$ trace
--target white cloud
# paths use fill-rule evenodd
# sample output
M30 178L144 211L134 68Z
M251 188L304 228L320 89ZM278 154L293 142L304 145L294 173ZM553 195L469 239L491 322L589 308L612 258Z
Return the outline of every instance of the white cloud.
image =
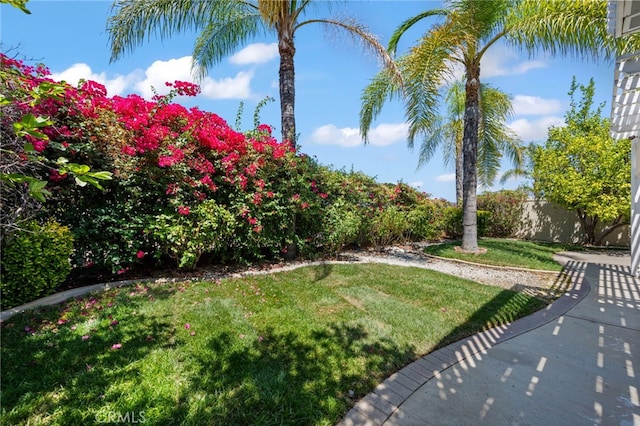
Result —
M517 95L514 98L512 103L515 115L548 115L555 114L563 110L562 102L556 99L547 99L535 96Z
M254 75L253 71L242 71L237 73L235 77L230 77L222 78L217 80L207 77L201 82L202 91L202 95L211 99L246 99L251 97L251 81Z
M102 84L106 87L109 96L119 95L123 93L136 77L138 73L134 72L126 76L118 75L113 78L108 78L105 72L97 74L93 72L90 66L84 63L76 63L59 73L52 73L51 78L56 81L65 81L70 84L76 86L81 79L95 81Z
M325 145L336 145L344 147L354 147L364 144L360 134L359 129L349 127L339 128L332 124L328 124L320 127L314 130L311 136L311 140L315 143ZM404 123L392 124L382 123L369 131L369 141L371 145L380 146L388 146L407 139L408 125Z
M268 62L277 57L279 53L277 43L266 44L264 43L254 43L256 44L251 44L241 50L229 58L229 62L236 65L259 64Z
M489 49L483 57L481 61L481 77L485 79L498 76L515 75L523 74L533 69L546 67L547 65L544 61L536 60L527 60L521 61L518 53L504 46L493 46L493 48Z
M177 80L193 82L191 74L191 67L192 61L190 55L175 59L171 59L167 61L158 60L153 62L144 72L145 78L135 83L134 87L144 98L149 99L154 95L152 87L160 94L165 94L169 92L169 88L165 86L165 82L172 82Z
M337 128L334 124L329 124L320 127L314 130L311 136L311 140L315 143L323 145L338 145L344 147L355 147L361 145L363 142L360 136L358 128Z
M147 99L150 99L154 94L151 87L155 88L159 94L168 94L169 88L165 86L165 82L182 81L194 82L191 71L192 61L191 55L179 58L163 61L159 60L152 63L145 71L145 78L134 85L135 89ZM253 77L253 72L240 71L233 77L227 77L219 79L215 79L207 76L199 83L202 89L202 96L211 99L245 99L251 97L251 91L250 84Z
M404 123L391 124L383 123L370 130L369 135L369 140L372 145L381 146L388 146L402 141L406 141L408 136L408 124Z
M435 180L438 182L454 182L456 178L456 177L455 173L451 173L449 174L444 174L436 176Z
M525 142L539 141L547 138L549 127L554 126L558 127L564 125L564 118L553 116L547 116L536 120L520 119L514 121L507 125Z

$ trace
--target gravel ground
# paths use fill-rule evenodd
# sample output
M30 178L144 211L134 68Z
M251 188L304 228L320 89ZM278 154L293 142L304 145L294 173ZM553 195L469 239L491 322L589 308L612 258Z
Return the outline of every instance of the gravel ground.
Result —
M491 267L448 260L437 259L424 254L417 250L406 248L391 247L377 252L362 252L358 251L350 252L344 252L339 258L346 261L359 262L384 263L395 265L419 267L449 274L485 284L528 293L537 297L548 299L555 299L565 291L570 283L569 279L565 274L557 272L537 272L495 267Z

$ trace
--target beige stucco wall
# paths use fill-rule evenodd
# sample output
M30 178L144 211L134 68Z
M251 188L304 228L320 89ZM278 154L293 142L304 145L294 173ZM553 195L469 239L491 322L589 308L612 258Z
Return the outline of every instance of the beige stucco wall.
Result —
M542 241L566 243L581 243L583 235L579 221L575 212L570 212L552 203L540 200L529 200L524 203L522 220L520 229L516 236L519 238ZM617 229L606 237L604 243L605 245L630 247L630 226L626 225Z

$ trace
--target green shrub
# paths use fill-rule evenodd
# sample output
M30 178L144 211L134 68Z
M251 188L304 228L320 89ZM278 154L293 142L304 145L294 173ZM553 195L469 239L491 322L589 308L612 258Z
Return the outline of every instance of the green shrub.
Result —
M527 198L526 192L521 190L504 190L500 191L485 193L478 196L478 209L491 212L487 228L486 236L500 238L513 236L518 230L522 217L523 205Z
M335 202L328 208L324 211L323 224L322 243L324 251L330 253L334 253L346 246L357 243L361 228L363 224L363 218L356 210L354 206L347 204L342 198Z
M41 225L36 222L30 222L21 230L13 234L3 242L0 265L0 274L2 278L0 285L1 296L0 305L5 309L23 304L52 293L58 285L64 281L71 270L70 257L73 251L73 238L70 230L54 221Z
M176 261L178 267L190 269L195 267L202 254L207 253L214 253L228 246L230 238L234 235L235 227L235 220L232 214L223 207L216 204L215 200L205 200L192 211L184 210L182 214L178 213L158 215L156 221L151 230L152 236L157 243L161 252L168 255Z
M410 232L411 239L415 241L430 241L437 240L443 237L444 233L443 228L444 211L449 205L442 200L426 200L409 211L407 218L409 222Z
M369 234L370 238L369 243L375 246L386 246L391 244L404 242L409 239L410 229L409 221L407 217L407 213L395 206L391 206L380 211L373 217L370 225Z
M444 210L444 224L443 228L445 233L449 238L456 239L462 238L463 234L463 211L461 207L450 207ZM477 210L477 231L478 237L484 237L486 234L490 216L490 212L482 210Z

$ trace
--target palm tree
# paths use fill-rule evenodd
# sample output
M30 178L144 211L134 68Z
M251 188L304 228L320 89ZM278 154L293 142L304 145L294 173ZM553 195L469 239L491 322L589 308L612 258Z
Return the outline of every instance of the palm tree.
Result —
M512 114L511 96L487 84L481 84L480 89L479 105L481 117L479 127L478 152L478 178L482 187L488 188L492 186L499 171L501 159L504 153L509 157L513 165L517 170L521 167L523 156L521 142L514 132L507 127L506 121ZM421 146L418 167L422 166L431 160L438 146L442 147L444 156L444 163L448 165L454 162L456 181L456 203L462 207L463 193L463 165L462 146L464 129L463 122L465 107L464 82L457 80L445 89L444 99L446 107L446 116L438 118L435 124L425 126L424 134L426 135Z
M607 33L607 0L542 1L538 0L451 0L446 2L444 8L428 10L403 22L392 35L388 49L392 53L396 52L399 40L405 32L423 19L440 18L407 54L396 61L404 81L404 88L399 88L388 70L381 71L364 91L360 120L361 133L365 139L372 121L379 113L386 99L398 96L404 100L406 117L409 125L409 144L419 134L437 123L438 90L453 72L455 66L462 66L465 74L465 102L463 144L463 233L462 250L477 253L477 169L478 139L481 116L479 104L480 92L481 61L486 52L499 41L533 54L541 51L554 55L558 53L587 58L610 58L616 53L638 50L640 43L640 33L616 40Z
M371 33L362 25L350 18L336 19L303 19L304 14L319 1L305 0L116 0L112 6L113 15L108 19L107 29L110 39L112 61L121 58L126 51L132 51L151 35L164 39L181 32L192 30L199 32L193 50L194 70L199 77L203 77L207 70L253 38L264 34L275 33L280 57L279 80L282 138L289 141L295 148L296 129L295 122L295 80L294 57L296 50L294 39L296 31L307 24L318 23L332 27L362 42L363 47L380 57L387 66L393 67L394 63L384 47L377 41L377 37Z

